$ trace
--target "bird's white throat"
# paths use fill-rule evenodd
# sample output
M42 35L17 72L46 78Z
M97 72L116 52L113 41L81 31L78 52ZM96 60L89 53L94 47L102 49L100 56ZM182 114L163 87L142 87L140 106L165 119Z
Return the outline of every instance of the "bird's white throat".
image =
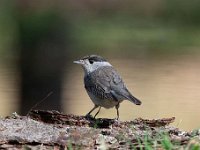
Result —
M93 64L89 64L85 66L84 67L85 73L88 74L100 68L100 67L109 66L113 66L108 62L94 62Z

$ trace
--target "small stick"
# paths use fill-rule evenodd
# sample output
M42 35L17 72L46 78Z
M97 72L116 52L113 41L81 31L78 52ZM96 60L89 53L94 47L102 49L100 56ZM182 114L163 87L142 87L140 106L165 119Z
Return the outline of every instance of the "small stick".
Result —
M31 111L45 100L54 93L52 91L48 93L42 100L38 102L34 105L33 105L29 111L28 112L26 116L28 116Z

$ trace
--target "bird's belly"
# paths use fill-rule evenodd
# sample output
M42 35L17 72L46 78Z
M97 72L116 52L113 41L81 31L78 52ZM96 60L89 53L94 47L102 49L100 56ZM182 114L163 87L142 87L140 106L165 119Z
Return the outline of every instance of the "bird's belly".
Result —
M88 92L88 94L91 99L95 105L101 106L108 109L109 108L111 108L117 105L119 102L111 99L101 99L93 95L92 93Z

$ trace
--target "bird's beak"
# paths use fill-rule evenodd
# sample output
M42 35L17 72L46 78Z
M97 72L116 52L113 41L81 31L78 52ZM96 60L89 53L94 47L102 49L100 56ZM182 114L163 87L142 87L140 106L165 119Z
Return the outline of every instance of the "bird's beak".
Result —
M76 60L78 61L73 61L73 63L79 64L83 65L84 63L84 61L82 60Z

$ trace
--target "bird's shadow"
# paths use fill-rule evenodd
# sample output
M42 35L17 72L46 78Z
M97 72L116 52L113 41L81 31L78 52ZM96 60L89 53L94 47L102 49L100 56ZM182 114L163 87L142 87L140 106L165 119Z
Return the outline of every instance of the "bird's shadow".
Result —
M89 121L89 126L95 128L109 128L110 126L111 125L115 123L116 123L117 120L115 119L101 118L95 118L90 115L86 115L88 116L85 116L85 119Z

